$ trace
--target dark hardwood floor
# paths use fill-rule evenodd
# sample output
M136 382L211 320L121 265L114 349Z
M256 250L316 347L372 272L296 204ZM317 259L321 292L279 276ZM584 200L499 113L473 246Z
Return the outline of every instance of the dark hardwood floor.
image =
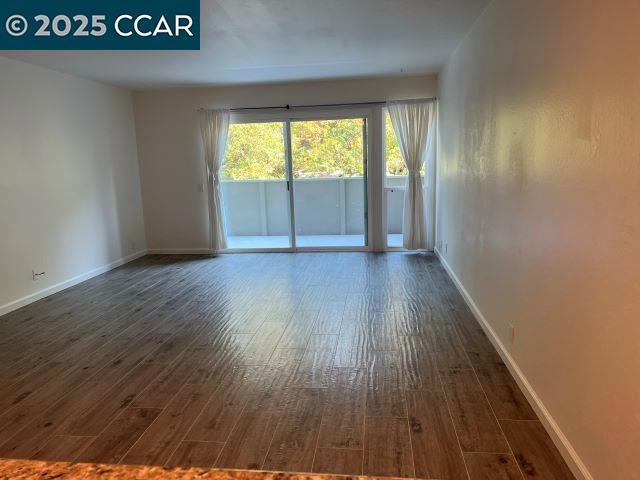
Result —
M195 256L147 256L0 318L0 457L175 466L195 466L440 479L566 479L573 478L539 421L436 258L430 254L303 253L226 255L215 258Z

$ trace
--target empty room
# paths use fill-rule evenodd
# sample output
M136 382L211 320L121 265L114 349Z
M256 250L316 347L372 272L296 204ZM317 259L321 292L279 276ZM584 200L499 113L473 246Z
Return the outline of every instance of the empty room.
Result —
M348 477L436 480L640 480L640 2L636 0L180 0L79 1L11 0L0 5L0 479L337 480Z

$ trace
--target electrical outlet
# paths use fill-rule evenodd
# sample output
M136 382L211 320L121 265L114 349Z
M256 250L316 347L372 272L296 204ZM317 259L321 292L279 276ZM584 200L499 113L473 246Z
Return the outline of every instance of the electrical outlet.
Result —
M41 280L46 276L46 272L43 271L39 269L32 269L32 279L33 281L37 281Z
M512 345L515 341L516 332L515 327L512 323L509 323L509 334L510 342Z
M198 191L202 193L204 192L204 184L200 183L199 185L198 183Z
M444 247L444 251L446 255L448 252L448 243L445 242Z

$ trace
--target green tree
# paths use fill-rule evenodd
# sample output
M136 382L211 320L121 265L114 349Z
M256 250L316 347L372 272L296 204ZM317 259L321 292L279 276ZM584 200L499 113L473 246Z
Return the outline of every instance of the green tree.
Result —
M393 129L390 116L386 113L385 132L386 154L386 163L387 173L390 175L407 175L407 169L402 158L395 133Z
M285 161L282 123L248 123L246 124L231 124L229 128L226 156L226 163L221 173L224 179L244 180L251 179L281 179L285 177Z
M363 144L362 121L358 119L341 119L337 120L301 121L291 123L292 163L294 178L305 178L327 176L345 177L363 175ZM285 179L285 157L283 124L278 122L261 123L231 124L229 130L225 166L222 171L222 178L232 180L269 179ZM387 172L391 175L405 175L406 171L391 124L389 116L386 115L385 136L386 144Z
M292 163L294 178L324 177L329 176L340 177L363 176L363 143L362 120L358 119L342 119L338 120L308 121L296 122L291 124L292 148Z

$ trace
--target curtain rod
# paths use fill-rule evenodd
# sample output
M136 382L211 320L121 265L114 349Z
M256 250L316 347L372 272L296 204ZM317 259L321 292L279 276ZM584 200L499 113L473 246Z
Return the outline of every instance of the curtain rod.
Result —
M384 105L388 103L387 101L372 101L370 102L357 102L345 103L323 104L292 105L288 104L281 106L253 107L231 108L231 112L253 111L268 110L286 110L306 108L318 108L322 107L326 108L333 107L361 106L374 105ZM437 100L437 97L432 97L428 98L413 99L405 100L400 100L407 102L424 102ZM207 110L204 108L199 108L198 111L202 111Z

